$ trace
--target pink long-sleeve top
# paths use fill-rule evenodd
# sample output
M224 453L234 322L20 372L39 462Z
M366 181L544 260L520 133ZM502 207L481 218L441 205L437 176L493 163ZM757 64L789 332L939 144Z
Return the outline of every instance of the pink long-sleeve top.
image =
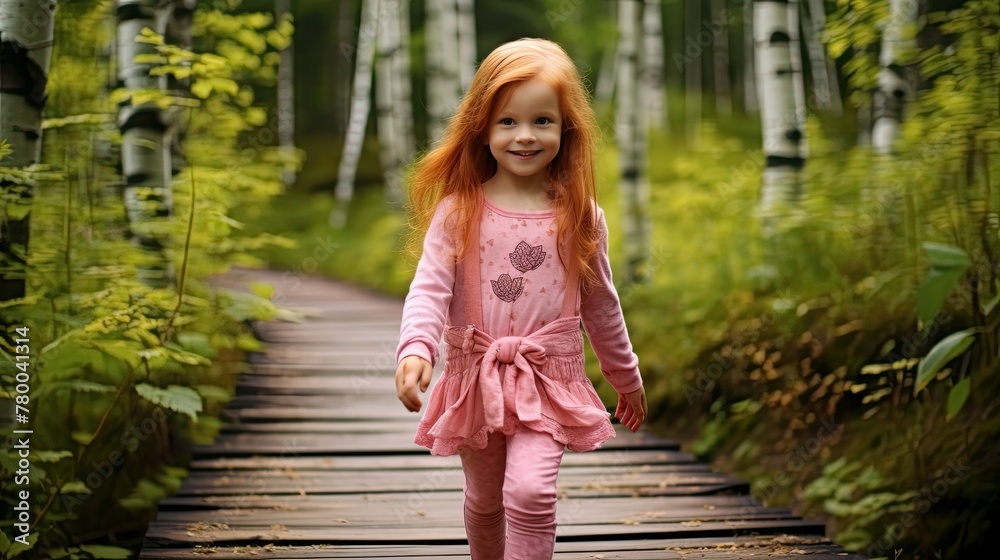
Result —
M481 295L484 331L494 338L506 336L526 336L560 317L567 275L556 253L556 210L520 212L501 209L482 196L484 205L480 229ZM396 354L397 364L404 356L417 355L436 365L441 337L446 325L464 325L465 308L462 282L457 282L457 229L445 223L454 197L446 197L437 208L425 237L422 256L404 303L400 339ZM637 358L632 348L614 284L608 256L607 226L602 208L597 207L600 236L599 250L591 262L598 280L591 293L580 301L578 311L605 378L620 393L629 393L642 387Z

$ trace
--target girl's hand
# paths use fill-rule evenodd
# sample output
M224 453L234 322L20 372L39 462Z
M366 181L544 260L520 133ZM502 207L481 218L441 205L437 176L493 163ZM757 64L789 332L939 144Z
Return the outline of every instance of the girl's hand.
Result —
M630 393L623 394L619 393L619 398L617 407L614 416L619 419L622 424L628 427L631 431L635 432L642 426L647 414L647 404L644 389L640 387L641 388Z
M418 412L422 405L415 389L419 380L420 392L426 392L432 377L433 366L426 360L418 356L410 355L400 360L396 373L395 380L397 395L407 409L413 412Z

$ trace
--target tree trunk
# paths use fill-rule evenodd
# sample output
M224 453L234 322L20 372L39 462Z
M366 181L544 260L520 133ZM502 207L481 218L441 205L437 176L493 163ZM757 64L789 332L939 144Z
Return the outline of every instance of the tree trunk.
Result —
M808 113L801 52L800 31L799 0L787 0L787 10L789 42L789 58L792 71L792 80L795 105L795 119L797 128L803 132L799 147L800 152L803 157L808 157L808 143L804 133L806 120Z
M715 35L713 42L713 60L716 115L727 116L732 113L731 89L729 75L729 51L728 38L729 30L728 23L722 15L725 5L724 0L711 0L711 26ZM715 34L715 25L721 25L721 30Z
M171 141L168 131L173 123L173 116L152 102L137 105L127 104L119 110L119 127L122 138L121 152L122 168L125 181L125 202L132 244L142 249L147 255L147 262L137 266L137 277L140 282L155 288L163 288L172 283L174 276L173 267L166 253L166 238L161 232L173 215L172 186L173 167ZM128 90L153 89L166 89L167 76L156 77L148 75L153 63L138 63L133 60L138 55L157 54L154 44L135 41L143 28L149 28L164 36L173 4L163 4L155 0L117 0L119 81Z
M685 77L685 93L686 135L689 143L696 144L699 136L702 113L702 79L703 51L699 44L695 42L696 51L690 56L685 57L684 73ZM700 0L684 0L684 34L688 46L700 32L701 12L701 5Z
M760 110L757 95L755 54L756 50L754 43L753 2L747 2L744 7L743 16L744 72L743 76L744 108L745 113L752 113Z
M375 51L375 40L377 32L377 19L379 12L379 0L363 0L360 26L355 54L355 72L349 123L338 174L338 180L335 190L336 205L330 216L330 225L338 229L345 227L349 207L353 194L357 168L363 147L366 127L369 113L373 62Z
M901 51L912 49L916 46L911 33L905 28L915 25L918 7L912 0L890 0L889 18L884 31L879 60L881 68L878 77L878 88L874 97L874 124L872 132L872 144L876 151L883 154L892 153L894 144L899 138L904 106L910 89L904 74L906 68L899 62Z
M350 116L350 109L351 89L348 84L351 84L353 52L348 46L353 44L354 38L353 30L354 14L354 2L343 1L338 3L337 28L337 37L341 46L333 60L333 80L328 94L333 101L335 119L332 134L338 137L346 135Z
M400 206L404 198L402 173L404 149L403 145L401 117L406 107L400 105L397 95L400 86L396 83L409 78L397 73L397 64L401 50L400 0L381 0L381 13L378 19L376 76L376 98L377 132L380 149L380 157L385 183L386 200L393 206Z
M829 111L836 116L841 116L843 109L835 70L832 60L827 57L824 45L819 41L825 29L826 14L822 0L809 0L808 10L803 5L801 13L803 20L803 30L809 55L814 91L818 108Z
M801 76L794 72L791 63L788 8L788 1L767 1L755 0L754 5L754 19L758 96L760 100L764 150L766 155L766 166L763 173L761 207L765 228L765 235L770 235L774 219L783 213L787 206L796 203L801 194L801 180L800 173L805 161L800 149L804 132L799 123L795 98L795 80Z
M624 249L626 260L627 282L642 282L645 278L644 263L649 252L648 187L645 174L646 142L646 123L640 88L638 63L641 36L639 30L639 11L637 2L620 2L619 7L619 51L616 118L616 131L621 169L620 192L622 203L621 213L624 232Z
M0 57L3 61L0 71L0 138L6 140L13 152L0 163L4 167L20 168L37 163L41 160L42 136L41 120L47 96L46 89L51 59L56 3L2 1L0 5ZM33 184L27 183L15 188L4 178L2 191L5 195L0 205L0 302L22 298L26 293L26 269L29 241L31 203L33 196Z
M457 8L456 0L426 0L425 5L426 13L425 36L427 61L428 117L428 136L432 144L440 139L447 119L458 106L460 87L458 51Z
M664 50L662 22L662 11L661 0L644 0L644 7L642 15L643 65L642 63L643 104L648 119L646 123L660 130L667 130L664 84Z
M285 48L281 50L277 80L278 139L280 148L283 152L290 154L295 151L295 100L294 77L294 57L293 44L289 43ZM287 15L291 17L291 0L276 0L275 5L276 22L281 22ZM282 180L286 187L294 185L296 174L294 168L286 165L282 174Z
M414 125L412 102L412 92L410 59L411 55L409 38L411 34L410 27L410 0L399 0L400 6L399 14L400 48L394 61L394 67L395 75L400 78L394 81L396 87L394 95L399 108L397 120L402 149L401 158L405 165L412 160L415 150Z
M477 53L476 48L476 25L474 5L474 0L457 0L457 21L460 87L462 92L467 91L471 84L476 68Z

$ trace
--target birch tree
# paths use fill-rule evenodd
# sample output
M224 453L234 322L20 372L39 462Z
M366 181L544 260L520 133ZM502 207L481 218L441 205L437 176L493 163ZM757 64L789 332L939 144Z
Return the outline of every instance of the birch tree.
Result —
M425 33L427 78L428 135L432 144L441 138L446 121L458 106L461 90L458 51L458 21L456 0L425 0Z
M906 51L916 47L911 28L915 26L919 6L915 0L889 0L889 14L884 31L879 59L880 69L878 76L878 88L875 93L872 135L872 145L878 153L887 154L892 152L894 142L898 140L905 102L910 95L910 88L904 76L906 65L900 61L905 59Z
M293 47L290 42L285 48L281 49L277 80L277 100L278 138L280 149L284 152L293 152L295 148L295 100L294 77L294 54ZM275 7L276 20L280 21L291 16L291 0L276 0ZM287 186L291 186L295 180L295 170L289 166L284 167L282 177L283 183Z
M401 0L381 0L382 14L378 22L377 48L378 52L376 66L377 77L376 89L377 124L380 149L380 157L386 184L386 195L389 202L395 206L402 204L404 197L402 169L409 155L405 137L407 132L403 114L409 112L408 99L400 97L403 82L408 82L410 73L401 74L401 58L409 54L402 49L402 38L401 13L403 8Z
M338 180L335 190L336 205L330 216L330 226L340 229L346 225L347 212L353 195L357 167L363 146L366 126L370 109L370 99L373 61L375 52L375 40L377 33L377 20L379 12L379 0L362 0L361 23L358 33L355 54L355 73L348 128L338 172Z
M787 25L789 40L788 47L790 66L792 70L792 82L795 105L795 124L803 134L800 140L799 150L803 157L808 157L808 144L804 133L806 120L808 113L801 52L800 31L799 0L787 0L787 8L786 12L788 20Z
M124 195L131 242L142 250L146 257L145 262L137 266L137 279L150 287L163 288L173 281L173 268L166 253L166 228L173 214L173 203L171 187L173 172L171 142L168 130L175 126L170 115L153 101L134 102L149 91L166 89L167 76L150 76L150 70L158 56L155 45L142 30L146 28L165 36L167 23L175 6L173 2L163 3L156 0L117 0L118 40L118 80L132 96L119 110L119 128L122 137L121 154L125 191Z
M462 93L466 92L470 86L475 73L477 56L476 47L476 33L474 0L457 0L457 24L460 86Z
M800 173L805 161L801 149L804 131L799 124L798 111L795 101L795 81L801 79L801 75L795 72L791 64L788 1L756 0L754 4L755 57L763 136L763 144L767 163L763 172L761 209L767 235L780 207L796 202L801 193L801 180Z
M641 66L643 99L642 103L647 112L648 124L662 130L667 130L664 84L664 42L662 24L662 11L661 0L644 0L642 18L643 62Z
M825 29L826 15L823 0L809 0L807 9L800 8L802 20L803 35L806 42L806 48L809 55L814 94L818 108L829 111L838 116L842 114L842 105L836 73L832 60L826 55L826 51L821 40Z
M648 215L649 197L646 173L646 122L639 84L639 55L640 41L638 4L634 2L620 2L618 19L619 33L619 51L617 90L616 127L621 173L619 186L622 203L622 220L624 231L624 248L627 266L626 274L629 281L640 281L645 280L644 263L649 253L649 235L650 225Z
M42 115L47 96L46 89L51 60L56 4L52 2L26 2L2 0L0 4L0 34L4 43L2 52L4 59L0 65L0 81L5 85L0 90L0 139L5 140L11 152L0 164L5 167L22 168L40 162L42 146ZM29 242L30 208L33 192L33 183L29 180L18 185L4 175L1 191L4 195L0 207L0 302L22 298L26 293L25 276Z

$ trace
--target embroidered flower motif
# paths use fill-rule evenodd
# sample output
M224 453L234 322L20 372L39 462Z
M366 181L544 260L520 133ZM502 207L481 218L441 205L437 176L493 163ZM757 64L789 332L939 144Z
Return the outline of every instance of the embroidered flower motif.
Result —
M523 273L527 271L536 269L543 263L546 255L542 248L542 245L532 247L529 244L522 240L516 247L514 252L509 254L511 264L518 270Z
M506 302L513 302L520 296L523 290L524 278L520 277L513 278L508 274L504 273L496 280L491 280L492 288L495 295L502 300Z

